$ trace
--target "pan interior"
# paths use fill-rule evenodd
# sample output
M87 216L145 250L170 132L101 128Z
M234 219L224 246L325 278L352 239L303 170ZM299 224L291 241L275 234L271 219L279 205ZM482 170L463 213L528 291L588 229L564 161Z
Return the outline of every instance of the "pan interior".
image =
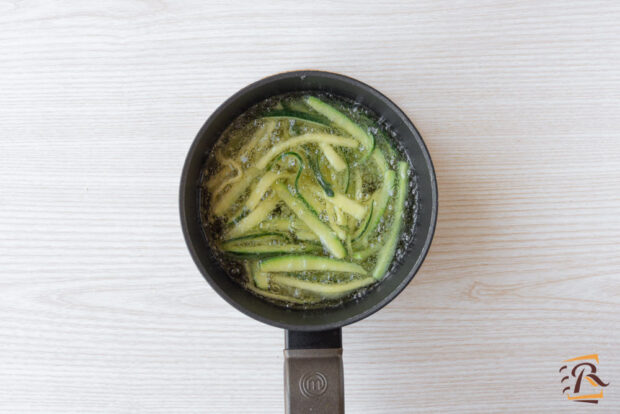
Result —
M345 325L370 315L393 299L408 283L415 274L428 250L434 229L437 209L437 193L434 173L431 161L421 137L411 122L389 99L370 87L353 79L332 73L313 71L299 71L276 75L257 82L241 90L218 108L199 132L188 154L183 172L180 193L181 216L184 235L193 258L205 278L219 294L239 310L263 322L283 328L297 330L325 330ZM258 298L231 280L212 255L201 228L199 209L199 185L201 170L209 151L226 127L238 116L253 105L269 97L289 92L310 90L332 93L358 102L383 117L396 134L397 138L413 166L417 184L418 201L415 237L401 261L396 264L386 279L360 299L348 302L338 307L303 311L283 308Z

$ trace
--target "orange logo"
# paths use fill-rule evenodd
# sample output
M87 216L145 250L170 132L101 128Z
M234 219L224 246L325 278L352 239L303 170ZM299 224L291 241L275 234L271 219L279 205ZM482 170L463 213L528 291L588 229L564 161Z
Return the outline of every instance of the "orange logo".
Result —
M568 400L587 403L598 404L598 400L603 399L603 387L607 387L610 383L604 383L597 374L597 365L599 362L598 354L592 354L569 359L562 362L570 363L562 366L559 371L563 376L561 383L565 386L562 392L563 394L567 393ZM601 387L600 392L596 392L598 387ZM586 380L586 384L581 383Z

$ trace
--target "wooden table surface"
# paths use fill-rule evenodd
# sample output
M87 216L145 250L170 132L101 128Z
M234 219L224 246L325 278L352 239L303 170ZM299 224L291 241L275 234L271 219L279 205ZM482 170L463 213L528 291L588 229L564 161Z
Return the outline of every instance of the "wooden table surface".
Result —
M346 400L348 413L620 413L620 4L616 1L419 1L415 2L153 1L8 1L0 1L0 412L13 413L282 413L282 331L251 320L230 307L205 283L189 256L180 230L177 202L179 176L187 149L207 116L232 93L257 79L280 71L311 68L340 72L367 82L387 94L410 116L425 138L437 170L440 200L438 226L430 254L414 281L395 301L374 316L344 329ZM597 406L567 400L558 370L566 358L598 353L598 375L609 384Z

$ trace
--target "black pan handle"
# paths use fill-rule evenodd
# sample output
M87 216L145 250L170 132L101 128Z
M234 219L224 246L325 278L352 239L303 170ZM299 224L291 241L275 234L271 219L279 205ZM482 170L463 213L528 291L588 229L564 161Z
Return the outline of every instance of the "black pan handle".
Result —
M331 330L314 332L286 331L285 336L285 348L284 352L285 360L284 371L285 379L285 414L344 414L344 386L342 352L342 341L341 328Z

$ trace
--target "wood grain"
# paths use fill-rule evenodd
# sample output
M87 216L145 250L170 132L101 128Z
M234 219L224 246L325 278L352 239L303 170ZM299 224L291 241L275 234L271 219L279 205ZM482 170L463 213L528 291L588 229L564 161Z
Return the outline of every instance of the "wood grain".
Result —
M180 230L177 205L178 180L186 151L203 121L227 97L253 80L284 70L314 68L342 72L373 85L395 100L412 118L424 136L436 166L440 192L440 212L436 236L429 257L412 284L389 307L344 331L347 412L354 413L462 413L619 412L620 400L620 3L613 1L420 1L416 2L146 1L0 1L0 411L10 413L282 413L282 332L244 317L225 303L204 282L187 253ZM563 359L598 352L600 375L611 383L597 407L570 402L562 395L558 370Z

